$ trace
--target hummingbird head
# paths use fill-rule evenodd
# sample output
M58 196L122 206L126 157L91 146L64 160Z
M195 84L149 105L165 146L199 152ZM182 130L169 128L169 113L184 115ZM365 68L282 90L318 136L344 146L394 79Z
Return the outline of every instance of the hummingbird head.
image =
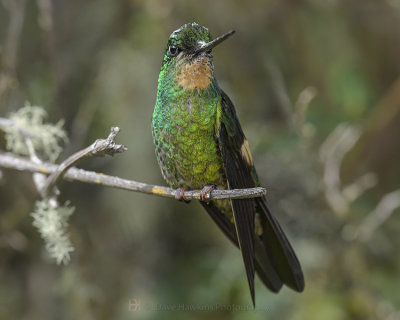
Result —
M233 34L233 30L213 40L208 29L195 23L188 23L173 32L170 36L165 50L160 77L165 73L175 78L178 84L184 89L205 89L210 85L214 76L213 71L212 49Z

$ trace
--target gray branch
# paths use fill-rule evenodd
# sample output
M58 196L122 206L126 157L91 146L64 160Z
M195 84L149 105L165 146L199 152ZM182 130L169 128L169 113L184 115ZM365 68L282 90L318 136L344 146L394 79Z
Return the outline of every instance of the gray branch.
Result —
M77 164L83 160L94 156L98 157L106 155L113 155L116 153L121 153L127 150L125 146L114 143L114 139L120 130L119 127L112 127L109 136L105 139L99 139L89 146L75 153L69 157L59 165L55 171L51 173L46 182L41 192L42 196L45 197L49 196L49 195L52 190L62 178L69 168Z
M106 174L83 170L75 167L69 167L60 177L68 181L77 181L105 186L131 191L161 196L165 197L174 198L177 190L168 187L153 185L125 179L119 177L106 175ZM0 152L0 167L34 173L41 173L49 175L59 171L59 165L46 162L39 164L33 162L26 158L17 156L11 153L6 153ZM213 190L210 195L209 200L226 199L239 199L259 197L266 195L266 189L259 187L255 188L226 190ZM201 190L192 190L184 192L184 198L188 200L195 199L200 200L200 194Z

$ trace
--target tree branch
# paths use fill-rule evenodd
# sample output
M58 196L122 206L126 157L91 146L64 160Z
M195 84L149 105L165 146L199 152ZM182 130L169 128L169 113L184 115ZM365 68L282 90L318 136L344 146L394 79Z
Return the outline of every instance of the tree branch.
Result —
M119 127L112 127L109 136L105 139L99 139L89 146L75 153L69 157L60 164L55 171L51 173L41 191L42 196L45 197L49 196L50 192L57 184L61 180L63 176L69 168L77 164L83 160L90 157L95 156L113 155L116 153L121 153L127 150L125 146L116 144L114 141L115 137L118 133L120 131Z
M71 167L65 171L61 178L70 181L77 181L111 187L131 191L173 198L175 197L176 190L168 187L153 185L125 179L118 177ZM33 162L26 158L17 156L11 153L6 153L0 152L0 167L34 173L41 173L49 175L53 173L57 172L59 165L46 162L39 164ZM259 197L266 195L266 189L259 187L258 188L223 190L215 190L211 192L209 200L226 199L239 199ZM196 199L200 200L200 194L201 190L192 190L184 192L184 198L189 200Z

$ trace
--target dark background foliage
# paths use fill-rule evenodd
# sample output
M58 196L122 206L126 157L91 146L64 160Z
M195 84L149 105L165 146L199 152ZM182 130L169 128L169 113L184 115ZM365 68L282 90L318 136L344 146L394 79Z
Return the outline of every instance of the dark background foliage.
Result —
M29 174L2 170L0 182L0 319L396 319L400 318L399 238L398 194L386 195L399 189L400 165L400 2L396 0L253 1L69 0L3 0L0 4L0 115L4 117L27 102L45 107L53 123L63 117L70 139L61 158L108 134L110 126L117 125L123 129L117 141L128 146L128 152L113 158L95 159L84 162L81 167L148 183L163 184L153 151L150 124L162 55L169 34L184 23L195 21L208 27L215 37L233 28L236 35L214 50L217 77L221 86L232 98L251 146L262 183L268 190L269 203L288 234L304 267L307 288L301 295L284 288L278 296L270 293L256 280L257 309L253 311L240 254L218 230L197 203L183 204L172 200L77 183L62 182L61 201L70 200L76 208L68 229L75 248L68 266L57 266L46 257L42 241L29 215L38 196ZM167 308L199 308L198 312L170 312ZM364 186L369 187L354 200L350 196ZM356 143L346 152L344 145L353 138ZM141 310L134 311L136 302Z

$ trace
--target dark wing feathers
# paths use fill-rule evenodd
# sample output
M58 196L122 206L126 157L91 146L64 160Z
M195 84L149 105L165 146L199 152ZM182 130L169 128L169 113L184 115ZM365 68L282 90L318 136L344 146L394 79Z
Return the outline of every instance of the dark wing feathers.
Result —
M241 249L252 298L254 304L254 272L255 268L263 283L273 292L278 292L283 283L297 291L302 291L304 287L304 280L300 265L292 248L277 221L271 214L263 198L232 200L232 204L235 226L221 213L217 207L210 204L203 204L209 214L226 235ZM217 134L217 138L224 165L229 188L250 188L256 186L255 178L256 174L253 165L242 155L242 148L245 138L232 103L227 95L222 91L221 116ZM264 214L260 214L263 231L262 236L255 236L254 229L254 217L256 208Z
M230 107L223 94L221 106L222 110L221 117L217 134L218 142L224 165L229 188L233 189L237 188L254 187L255 183L251 175L251 168L243 159L240 151L245 138L236 116L234 108ZM235 223L238 242L242 255L245 267L253 304L255 303L254 292L254 276L255 272L254 259L254 222L255 208L253 199L246 199L242 200L232 200L232 206Z

